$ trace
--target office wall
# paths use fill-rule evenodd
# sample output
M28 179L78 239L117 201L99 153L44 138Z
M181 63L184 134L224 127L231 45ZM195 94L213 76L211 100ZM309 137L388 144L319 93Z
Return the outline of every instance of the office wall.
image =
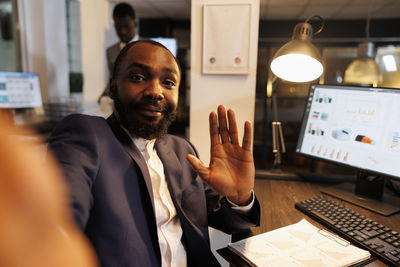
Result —
M46 102L51 99L68 96L69 92L68 63L68 58L66 32L65 5L65 0L18 0L18 5L21 36L21 49L22 67L23 71L37 73L40 75L43 100Z
M243 133L243 125L245 120L254 121L255 88L256 84L257 53L258 41L259 5L259 0L192 0L191 7L191 24L190 85L190 141L193 142L197 149L203 162L208 165L210 149L208 115L211 111L215 111L219 103L235 109L239 126L239 135L241 140ZM203 22L202 11L203 5L207 3L210 4L231 3L252 3L250 39L249 67L249 71L248 75L204 75L201 73L202 67L202 26ZM230 240L230 236L211 228L210 230L211 246L214 253L223 266L228 266L227 262L222 259L214 250L226 246Z
M112 44L118 41L117 37L114 30L111 17L113 5L107 0L86 0L80 1L81 5L81 23L82 57L82 68L84 76L83 98L86 103L95 102L104 89L108 78L108 74L105 53L106 48Z
M190 139L196 146L203 161L208 165L209 159L209 152L208 115L211 111L215 111L219 103L223 104L227 107L234 108L236 112L239 125L239 130L240 138L242 138L244 121L249 120L253 123L254 117L254 111L257 59L258 33L259 7L259 1L243 0L192 0L191 19L191 63L190 70L191 74L190 103ZM250 41L249 70L248 75L204 75L201 73L202 51L202 8L205 3L253 3L251 20Z

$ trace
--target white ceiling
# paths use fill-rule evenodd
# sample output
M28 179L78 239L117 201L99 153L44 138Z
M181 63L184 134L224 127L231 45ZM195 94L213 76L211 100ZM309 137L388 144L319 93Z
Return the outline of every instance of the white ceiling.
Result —
M269 20L297 20L304 19L317 14L325 19L366 19L369 13L371 18L379 19L390 18L400 18L400 0L260 0L260 19ZM131 3L134 7L138 18L159 18L182 19L190 19L190 0L123 0L126 2ZM121 0L108 0L115 3L122 2Z

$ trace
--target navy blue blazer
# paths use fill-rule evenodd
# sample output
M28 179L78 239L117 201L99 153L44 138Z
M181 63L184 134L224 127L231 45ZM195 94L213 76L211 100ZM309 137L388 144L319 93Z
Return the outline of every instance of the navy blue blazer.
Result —
M61 165L70 189L74 217L77 224L85 233L93 245L102 266L112 267L161 266L161 259L158 241L150 176L144 158L130 138L120 126L113 114L107 119L86 115L74 114L63 119L54 130L49 139L49 147ZM259 224L260 214L260 207L257 199L250 214L242 215L232 210L226 200L205 186L201 179L191 167L185 157L189 153L197 156L197 152L191 143L184 139L173 135L166 135L156 141L155 147L163 164L169 190L183 229L183 240L187 253L188 266L219 266L210 249L209 242L208 225L230 234L231 233L242 231Z

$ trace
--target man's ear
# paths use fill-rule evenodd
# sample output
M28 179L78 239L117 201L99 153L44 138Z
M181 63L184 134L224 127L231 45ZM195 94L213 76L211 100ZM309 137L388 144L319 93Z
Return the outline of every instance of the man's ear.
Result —
M109 81L110 86L109 91L109 97L112 99L114 99L116 94L115 89L116 91L116 83L115 79L111 78L110 79L110 83Z

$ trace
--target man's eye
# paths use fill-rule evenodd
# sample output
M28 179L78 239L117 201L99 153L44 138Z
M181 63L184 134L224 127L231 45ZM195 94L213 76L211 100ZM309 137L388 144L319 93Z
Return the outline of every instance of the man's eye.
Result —
M167 87L171 88L175 86L175 82L167 80L163 82Z
M137 81L141 81L145 79L143 75L135 74L131 74L129 77L131 80L137 82Z

